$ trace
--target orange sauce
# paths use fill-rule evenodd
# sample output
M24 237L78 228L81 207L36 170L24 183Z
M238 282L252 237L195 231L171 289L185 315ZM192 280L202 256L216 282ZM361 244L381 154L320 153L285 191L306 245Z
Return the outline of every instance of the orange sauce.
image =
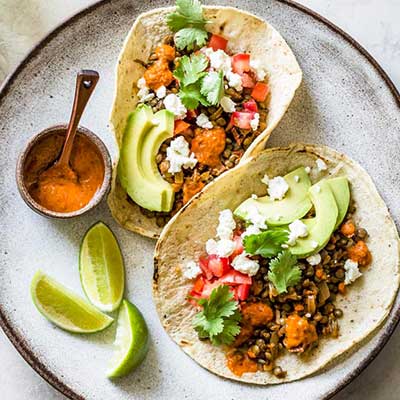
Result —
M220 157L221 153L224 151L226 143L226 137L225 130L221 127L216 127L211 129L199 128L195 129L195 135L191 143L191 150L195 155L198 161L202 164L212 167L216 167L221 164Z
M371 254L365 242L360 240L354 245L347 249L348 255L351 260L358 263L361 266L366 266L371 263L372 258Z
M70 212L78 210L87 205L101 186L104 179L104 165L102 157L95 145L88 139L81 135L76 136L71 154L70 163L72 170L64 167L48 168L59 156L64 142L65 136L61 134L54 134L43 138L29 153L24 169L24 180L30 194L35 201L47 209L56 212Z
M265 325L273 319L273 312L271 308L267 305L263 303L251 303L243 306L242 311L243 321L248 324L252 326L256 326Z
M240 376L247 372L253 372L251 373L257 372L258 368L256 362L252 360L245 354L235 351L227 355L227 366L235 375Z
M301 346L305 347L310 344L316 341L318 337L315 326L309 323L307 319L301 317L296 314L291 314L286 320L286 336L284 340L284 344L288 349L292 349Z
M183 204L185 204L195 195L202 190L205 185L202 181L198 180L188 179L186 179L183 185Z
M155 53L157 60L145 71L144 76L147 86L154 90L156 90L163 86L167 87L173 82L174 78L173 74L169 68L169 61L174 60L175 56L175 50L173 47L164 44L159 46L155 49Z

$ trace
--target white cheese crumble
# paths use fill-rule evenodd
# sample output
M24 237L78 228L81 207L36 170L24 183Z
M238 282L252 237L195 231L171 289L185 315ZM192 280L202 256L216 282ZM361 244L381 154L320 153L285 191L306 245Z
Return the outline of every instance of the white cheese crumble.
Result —
M220 49L213 51L213 49L209 47L204 47L206 48L202 48L202 52L209 58L210 62L210 67L218 71L223 71L225 75L227 73L232 70L231 63L231 59L229 55L222 50Z
M257 130L257 129L259 125L260 116L259 113L255 113L252 120L250 121L250 125L253 131Z
M292 245L290 246L295 245L297 239L301 237L306 237L308 234L307 226L301 221L300 220L296 220L290 224L289 225L289 238L287 244Z
M297 175L295 175L294 178L295 182L298 183L300 179L301 178Z
M209 239L206 243L206 252L210 255L217 255L220 257L229 257L234 251L236 247L236 243L234 241L227 239L222 239L218 241L217 241L213 239Z
M217 236L221 239L232 239L233 236L233 232L236 227L236 223L233 217L232 211L229 209L225 209L219 213L219 223L217 227Z
M203 113L201 113L196 119L196 123L199 127L204 128L210 129L213 128L213 124L212 123L209 119L207 115Z
M318 158L316 161L316 165L318 172L325 171L323 170L327 170L327 168L328 168L326 164L323 160Z
M289 186L283 177L279 176L276 177L268 181L268 193L271 199L274 200L282 200L284 197L289 188ZM264 183L265 183L263 179L262 181Z
M250 207L249 207L247 211L246 220L250 222L253 225L260 229L268 229L267 225L266 224L266 218L259 212L258 208L254 205Z
M149 88L148 88L145 80L142 76L137 82L137 87L139 90L137 94L138 98L139 98L139 102L143 103L144 102L149 101L154 98L154 94L150 92Z
M255 200L259 198L258 197L256 194L252 194L251 197L251 198Z
M188 279L193 279L197 277L201 272L201 269L197 263L193 261L189 261L182 269L183 269L183 276L187 278Z
M166 152L167 156L166 158L170 164L168 171L173 174L178 173L182 170L182 167L189 168L194 168L197 163L197 159L193 153L190 154L188 142L181 135L171 142Z
M237 91L239 92L242 91L243 88L242 83L242 79L240 75L236 73L230 72L229 71L226 75L226 77L228 81L228 85L233 88Z
M235 109L236 104L227 96L225 96L221 98L220 103L221 107L223 108L224 112L231 113L235 112L236 108Z
M349 285L361 276L363 274L359 271L358 267L358 263L351 260L352 259L347 259L344 265L345 273L345 279L344 281L345 285Z
M165 86L161 86L156 90L156 94L157 98L162 99L166 97L166 88Z
M247 236L261 233L261 232L260 228L254 225L249 225L240 237L245 238Z
M164 100L164 105L166 109L170 111L175 115L175 119L184 119L186 116L187 109L186 108L182 103L180 98L176 95L172 93L168 95L167 95Z
M311 171L311 168L308 166L306 168L305 166L305 171L308 175Z
M267 74L266 70L263 67L258 59L255 59L251 58L250 61L250 66L254 71L256 74L257 80L262 81L264 80Z
M312 255L306 258L306 260L309 264L313 266L317 265L321 263L321 256L318 252L317 254Z
M232 262L232 267L236 270L242 273L247 275L252 276L256 275L260 267L258 261L250 259L251 258L247 257L245 253L242 253L237 256L236 256Z

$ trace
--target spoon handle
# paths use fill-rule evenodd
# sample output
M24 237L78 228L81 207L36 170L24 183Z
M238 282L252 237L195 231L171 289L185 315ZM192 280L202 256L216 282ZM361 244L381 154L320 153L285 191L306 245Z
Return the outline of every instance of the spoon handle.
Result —
M99 79L99 73L93 70L81 70L77 75L74 101L70 119L67 131L66 138L58 164L68 165L75 136L78 125L84 110L91 95Z

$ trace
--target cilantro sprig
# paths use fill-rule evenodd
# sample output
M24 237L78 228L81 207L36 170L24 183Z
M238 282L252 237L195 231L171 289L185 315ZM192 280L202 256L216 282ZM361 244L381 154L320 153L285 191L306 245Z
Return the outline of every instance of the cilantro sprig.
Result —
M179 64L175 70L174 69L173 75L179 80L180 86L185 86L196 83L200 79L205 75L207 75L205 71L208 65L208 60L206 56L202 54L192 54L191 57L185 56L179 59Z
M201 83L201 88L200 92L207 100L211 105L217 105L223 96L224 92L224 88L223 73L222 71L218 72L211 72L204 76Z
M301 277L301 271L297 263L297 258L293 255L287 249L281 253L275 258L270 261L269 268L268 278L273 284L279 294L286 292L288 287L296 285L300 281Z
M191 51L196 46L200 47L206 44L208 36L205 26L208 21L204 18L201 4L199 0L176 0L176 11L167 16L167 24L172 31L176 33L175 38L175 42L178 49L182 50L186 48Z
M194 328L198 333L199 337L204 339L208 337L214 345L231 344L234 340L235 336L239 334L240 330L239 324L241 317L238 306L238 302L234 300L233 295L229 290L228 285L220 285L212 291L209 299L200 299L198 302L204 309L196 315L193 321Z
M274 230L268 230L258 234L249 235L244 238L244 246L245 250L248 254L255 255L260 255L265 258L269 258L275 256L282 251L282 244L286 243L288 239L288 231L283 229L276 229Z

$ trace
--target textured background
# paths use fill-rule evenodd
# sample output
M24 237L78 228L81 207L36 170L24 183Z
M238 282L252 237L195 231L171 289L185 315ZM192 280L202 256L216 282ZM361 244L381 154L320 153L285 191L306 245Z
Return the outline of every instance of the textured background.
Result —
M345 30L357 40L376 58L392 79L398 88L400 88L400 26L397 19L400 14L400 0L299 0L299 2L315 10ZM92 3L92 0L51 0L0 0L0 81L7 75L33 45L58 23L83 7ZM370 400L375 399L393 400L399 398L397 387L400 382L399 369L395 362L400 358L400 331L397 330L387 346L373 363L357 379L334 399ZM63 399L63 396L57 393L32 370L25 363L8 341L4 334L0 331L0 385L2 392L0 397L7 400L46 399Z

